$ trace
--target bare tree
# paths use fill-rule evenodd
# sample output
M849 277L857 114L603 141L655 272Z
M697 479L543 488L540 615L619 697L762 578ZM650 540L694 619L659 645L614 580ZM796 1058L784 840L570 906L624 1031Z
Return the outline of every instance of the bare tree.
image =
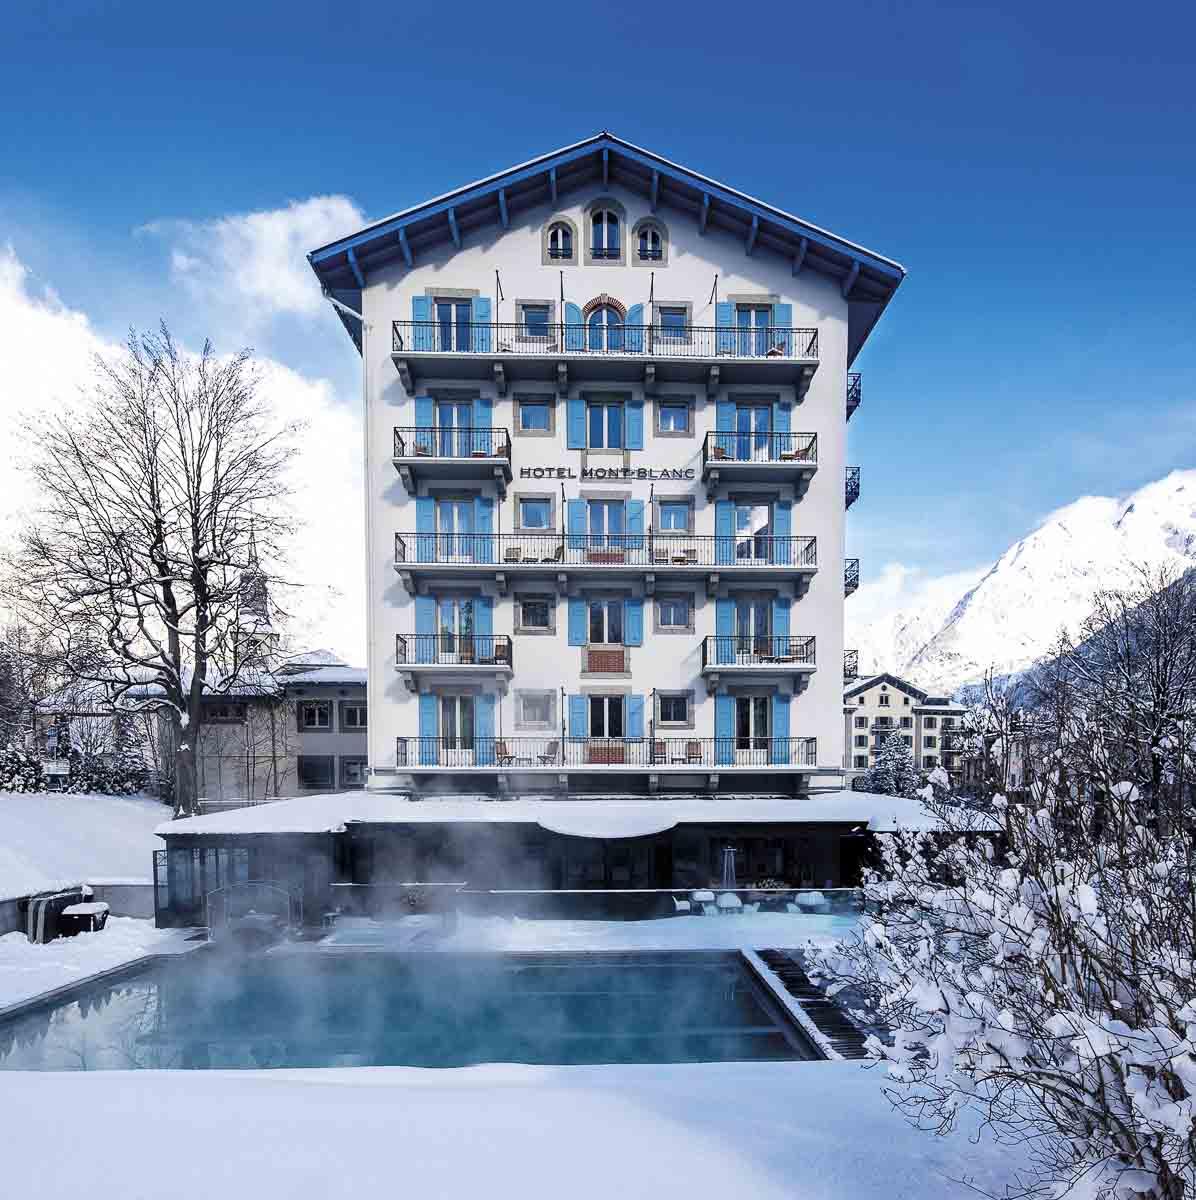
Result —
M294 451L294 427L274 421L260 395L249 352L220 359L208 343L197 357L180 351L164 325L156 334L131 335L121 356L98 361L83 405L30 426L37 445L31 470L40 490L39 512L22 536L12 564L13 606L41 635L57 645L68 677L104 685L121 708L165 713L172 736L176 815L192 814L196 806L196 748L203 725L202 697L242 689L264 665L264 640L245 637L240 611L247 577L265 582L261 560L278 561L280 540L291 530L285 507L285 468Z

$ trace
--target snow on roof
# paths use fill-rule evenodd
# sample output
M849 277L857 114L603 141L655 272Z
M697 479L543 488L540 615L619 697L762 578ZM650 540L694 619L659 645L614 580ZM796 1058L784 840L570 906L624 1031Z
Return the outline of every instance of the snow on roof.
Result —
M340 833L349 822L400 824L442 824L475 823L536 825L551 832L579 837L620 838L643 836L666 831L680 824L767 824L780 823L849 824L878 832L933 828L938 824L920 800L846 790L807 798L776 798L678 797L657 799L525 800L498 801L456 797L413 801L400 794L357 791L304 796L225 812L167 822L157 827L159 836L188 836Z
M365 685L367 681L367 672L365 668L353 667L343 664L335 665L316 665L306 669L289 670L277 676L277 681L283 686L291 686L297 684L358 684Z

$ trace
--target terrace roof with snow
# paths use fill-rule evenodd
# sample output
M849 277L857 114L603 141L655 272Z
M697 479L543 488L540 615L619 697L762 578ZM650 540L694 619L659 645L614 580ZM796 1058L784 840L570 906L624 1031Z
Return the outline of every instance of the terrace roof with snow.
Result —
M847 790L797 800L771 797L736 799L692 796L655 799L605 799L583 800L535 799L500 801L467 798L408 800L401 795L360 791L304 796L227 812L166 822L154 830L162 837L192 836L196 837L342 833L352 823L412 825L443 824L479 824L534 825L554 833L585 838L629 838L665 832L679 825L846 824L873 832L936 828L938 823L920 800Z
M532 207L558 203L559 197L596 181L605 187L612 182L650 198L653 209L670 208L691 216L703 233L713 227L743 238L747 255L762 249L791 261L794 275L809 269L838 281L849 308L848 361L852 362L906 273L900 264L814 224L628 142L605 130L595 135L408 208L308 253L309 262L327 293L358 312L369 273L399 260L410 269L423 253L449 242L457 246L484 226L508 227L513 216ZM360 352L361 323L338 307L337 312Z

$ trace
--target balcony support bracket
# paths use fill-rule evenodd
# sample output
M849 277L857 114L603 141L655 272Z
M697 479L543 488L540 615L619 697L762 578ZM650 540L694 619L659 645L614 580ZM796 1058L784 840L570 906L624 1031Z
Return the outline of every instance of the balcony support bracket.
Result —
M407 594L414 596L417 592L417 588L411 571L400 570L399 575L400 581Z
M410 466L406 465L401 465L398 469L400 479L408 496L413 497L417 494L417 483L415 475Z
M720 581L720 576L718 572L711 572L707 577L707 595L712 598L716 596Z
M506 573L502 571L495 571L495 578L496 586L500 595L506 596L508 588L508 578Z
M563 572L559 572L556 576L555 584L558 596L563 597L567 595L568 589L568 575Z
M417 694L419 690L418 680L415 674L409 671L402 671L400 674L401 680L407 691L413 694Z
M718 364L710 364L706 388L708 402L715 399L719 388L720 368Z
M495 467L493 471L497 493L500 500L505 500L507 493L507 484L506 473L504 469L500 467Z
M413 395L413 381L409 363L404 359L395 359L395 366L399 376L400 382L408 396Z
M648 775L648 788L649 792L654 794L659 791L660 782L660 778L658 774L652 773Z
M712 693L719 687L721 677L719 671L715 670L705 672L706 683L708 694Z
M567 398L569 385L568 376L568 363L561 361L557 363L557 389L559 397L563 398Z
M656 574L653 572L648 572L644 578L645 595L650 596L654 596L656 591Z
M495 361L492 368L495 385L499 396L506 396L508 388L505 366L502 361Z
M717 773L708 775L707 786L709 791L714 792L718 792L720 784L720 777Z
M654 396L656 392L656 364L652 363L645 364L644 387L644 392L646 396Z
M804 398L807 392L814 374L814 368L811 366L806 366L802 368L800 379L798 385L798 397L799 401Z
M708 501L713 501L720 483L720 471L716 468L709 468L706 473L706 492Z

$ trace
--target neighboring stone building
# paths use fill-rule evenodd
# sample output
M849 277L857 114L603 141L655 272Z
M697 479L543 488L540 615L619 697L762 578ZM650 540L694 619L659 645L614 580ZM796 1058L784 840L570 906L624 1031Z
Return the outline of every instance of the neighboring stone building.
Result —
M844 769L856 775L871 767L882 744L892 734L897 733L910 749L916 766L924 770L944 766L956 787L963 782L961 748L958 736L967 709L948 698L932 696L907 681L889 674L879 674L859 681L844 692Z

